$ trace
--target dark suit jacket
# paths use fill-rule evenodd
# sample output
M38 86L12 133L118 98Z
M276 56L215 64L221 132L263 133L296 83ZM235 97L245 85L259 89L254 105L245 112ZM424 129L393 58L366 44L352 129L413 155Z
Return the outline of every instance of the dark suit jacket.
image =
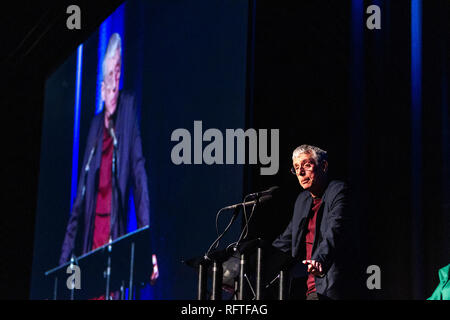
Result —
M145 160L143 154L140 133L133 96L121 91L118 100L118 105L115 115L115 133L118 141L117 162L117 183L113 177L111 219L112 238L114 239L126 233L127 227L127 219L126 215L129 195L130 182L133 181L135 206L138 228L144 227L149 224L149 201L147 179L145 168ZM76 246L80 246L79 252L74 252L75 255L84 254L91 250L93 233L98 183L101 160L102 141L104 122L104 110L92 119L82 165L79 175L79 180L77 194L68 223L59 264L65 263L70 257ZM86 165L93 149L94 151L87 176L84 174ZM85 196L82 195L85 176L86 182Z
M316 289L317 293L321 294L333 299L347 298L347 293L352 287L349 279L346 275L347 271L346 266L352 253L352 247L349 238L350 216L349 218L347 187L345 183L340 181L330 181L322 197L322 203L318 214L316 230L311 259L321 262L325 275L324 277L315 277ZM291 252L292 257L299 259L299 264L305 257L304 247L305 234L307 227L307 218L312 206L312 198L309 192L303 191L298 196L295 204L293 217L286 229L273 243L274 246L285 252Z

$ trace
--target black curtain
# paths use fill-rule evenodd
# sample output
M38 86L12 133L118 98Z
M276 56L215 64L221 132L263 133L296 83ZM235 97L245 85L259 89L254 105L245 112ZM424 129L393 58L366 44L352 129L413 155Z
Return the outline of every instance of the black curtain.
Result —
M381 268L381 290L364 290L363 297L379 299L423 299L429 297L438 283L438 269L449 263L449 176L447 79L448 69L449 3L445 1L422 2L422 96L421 141L412 141L411 115L411 1L358 1L339 2L333 1L303 1L295 5L255 2L255 43L253 105L252 121L255 128L280 128L280 170L276 176L261 176L257 168L253 167L250 184L255 191L279 184L283 191L280 199L259 213L251 228L253 234L271 240L281 233L291 217L294 202L300 188L296 179L289 172L292 151L297 146L304 143L316 145L330 152L330 176L348 181L352 191L352 206L358 225L354 235L361 252L357 262L360 268L360 281L365 286L367 266L374 264ZM422 166L418 173L421 183L418 196L423 204L418 220L412 218L413 193L412 187L412 143L420 143ZM381 30L366 29L366 7L376 3L381 9ZM413 246L414 238L420 245Z

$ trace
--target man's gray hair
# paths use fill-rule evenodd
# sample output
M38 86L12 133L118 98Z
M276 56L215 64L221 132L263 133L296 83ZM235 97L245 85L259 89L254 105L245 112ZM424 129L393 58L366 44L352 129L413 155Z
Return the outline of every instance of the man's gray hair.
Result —
M117 49L119 50L120 59L120 63L122 59L121 36L117 33L113 33L115 34L112 34L109 40L105 55L103 59L102 66L102 80L103 78L103 81L107 71L106 68L106 61L108 58L112 58L115 54Z
M298 157L301 154L308 153L306 154L311 154L317 165L318 164L322 161L328 159L327 151L323 150L318 147L304 144L296 148L293 152L292 158Z

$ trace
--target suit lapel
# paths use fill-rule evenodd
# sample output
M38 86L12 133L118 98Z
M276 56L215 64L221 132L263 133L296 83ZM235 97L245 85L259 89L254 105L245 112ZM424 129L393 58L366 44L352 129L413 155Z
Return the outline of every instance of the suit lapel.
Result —
M118 148L116 156L117 164L116 163L117 170L120 170L120 158L121 142L122 133L123 129L122 128L124 124L124 122L123 124L124 119L123 115L118 113L124 112L123 111L124 107L123 109L122 104L124 103L123 94L120 90L119 94L117 106L114 117L115 117L115 135L117 140L117 144Z
M95 156L94 161L95 159L94 165L95 171L93 172L97 173L100 168L102 151L103 140L104 124L104 111L103 111L97 125L97 131L96 140L95 142L97 146L96 147ZM94 182L97 183L97 181Z

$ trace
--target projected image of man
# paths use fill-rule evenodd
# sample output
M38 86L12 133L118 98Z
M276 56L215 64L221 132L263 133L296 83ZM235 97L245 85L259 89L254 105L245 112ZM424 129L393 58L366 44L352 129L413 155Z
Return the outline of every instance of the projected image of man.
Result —
M134 98L132 94L119 90L122 64L122 50L120 34L114 33L109 40L102 66L103 78L101 89L101 96L104 103L103 111L96 115L92 120L88 135L78 187L77 194L68 223L60 258L60 264L67 262L73 254L79 256L106 244L127 232L127 210L130 188L131 184L133 188L134 200L137 224L139 228L149 225L149 200L147 178ZM152 280L158 278L157 268L155 264Z

